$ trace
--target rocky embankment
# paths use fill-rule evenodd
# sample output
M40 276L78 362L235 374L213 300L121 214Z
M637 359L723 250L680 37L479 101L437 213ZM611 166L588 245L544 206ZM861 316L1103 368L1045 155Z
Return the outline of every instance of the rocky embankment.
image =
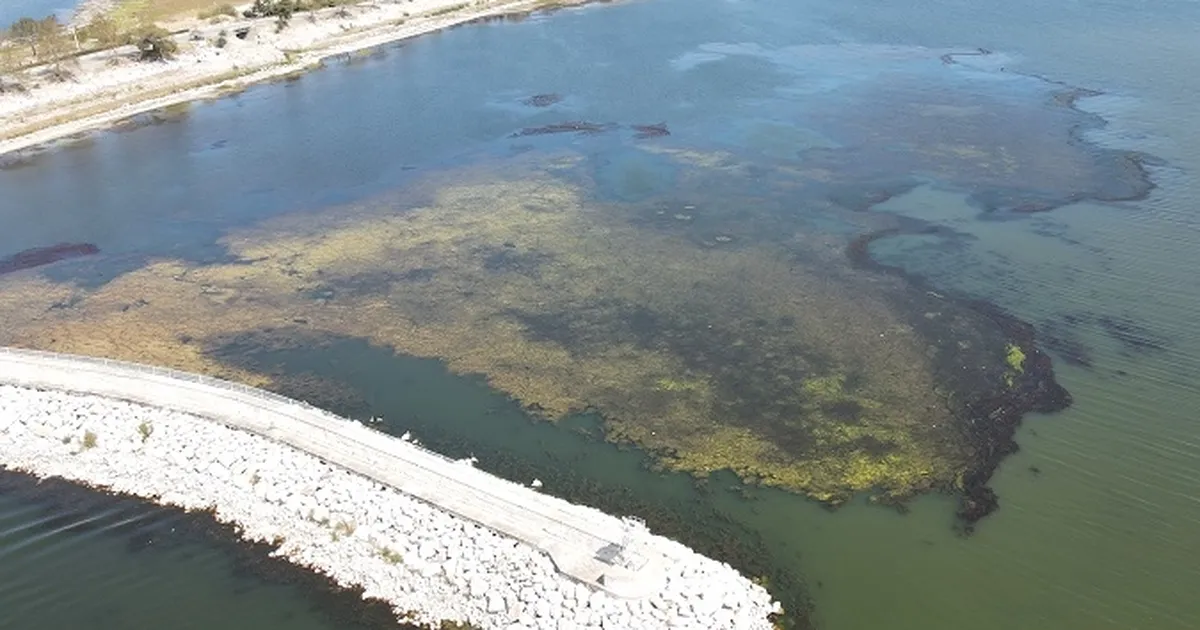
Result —
M287 446L195 416L103 398L0 385L0 465L44 477L55 476L188 509L213 509L219 520L237 525L246 539L277 542L278 553L297 564L322 572L343 586L362 586L365 596L390 602L399 616L418 622L465 621L479 628L614 628L770 629L769 614L777 610L768 593L727 566L689 551L672 541L654 536L653 543L672 550L666 585L659 594L637 600L622 600L560 575L546 553Z

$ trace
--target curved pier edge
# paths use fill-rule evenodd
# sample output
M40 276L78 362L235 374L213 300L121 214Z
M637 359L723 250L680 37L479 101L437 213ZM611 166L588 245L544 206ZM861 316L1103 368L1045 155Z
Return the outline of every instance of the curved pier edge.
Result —
M275 394L218 379L132 363L0 347L0 384L122 401L211 420L227 429L263 438L416 499L440 511L532 547L546 556L555 570L587 589L575 601L599 590L618 602L623 615L654 612L658 617L678 613L684 621L709 623L695 614L711 604L696 579L730 578L712 610L731 622L730 628L770 628L769 615L779 610L768 594L732 569L699 555L679 543L649 533L636 519L622 519L531 490L368 427ZM0 417L0 434L25 420Z

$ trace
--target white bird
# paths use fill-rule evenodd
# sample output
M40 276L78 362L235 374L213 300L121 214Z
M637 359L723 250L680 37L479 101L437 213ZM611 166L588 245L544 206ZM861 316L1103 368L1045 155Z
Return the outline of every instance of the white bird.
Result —
M474 455L470 456L470 457L458 460L461 463L468 464L466 465L474 466L478 461L476 457Z
M402 433L401 439L405 441L410 441L412 437L411 432L407 431L403 434Z
M543 482L539 479L535 478L530 485L532 486L530 487L537 489L537 488L541 488L543 486Z

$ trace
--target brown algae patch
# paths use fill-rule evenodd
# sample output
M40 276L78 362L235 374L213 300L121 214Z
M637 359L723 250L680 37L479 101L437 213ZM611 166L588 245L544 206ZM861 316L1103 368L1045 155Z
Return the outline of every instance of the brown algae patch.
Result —
M226 365L206 350L239 334L331 334L358 337L400 353L441 359L455 373L484 375L489 384L551 421L584 409L601 413L609 440L636 444L654 453L664 467L698 474L729 468L748 481L789 489L835 505L864 490L890 502L932 489L961 491L983 457L977 433L963 429L966 404L1014 387L1009 340L990 320L951 302L929 297L893 275L852 267L829 235L814 235L803 226L751 208L720 214L687 204L697 221L657 221L665 200L641 204L604 204L586 200L580 190L547 173L544 161L432 176L401 198L379 199L371 205L287 217L229 235L223 242L235 262L201 265L161 259L91 291L51 282L29 271L0 278L3 343L156 363L271 387L271 377ZM971 374L947 382L949 371Z

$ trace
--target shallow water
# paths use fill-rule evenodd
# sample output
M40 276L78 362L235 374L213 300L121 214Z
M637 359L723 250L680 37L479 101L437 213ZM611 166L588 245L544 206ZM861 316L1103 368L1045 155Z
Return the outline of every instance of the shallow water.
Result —
M915 501L907 515L856 503L833 513L780 491L754 491L749 502L724 477L697 491L684 477L647 474L639 457L596 442L585 418L572 431L531 424L512 403L429 362L400 359L351 339L319 337L307 348L264 349L263 339L208 340L219 365L273 369L339 383L324 395L350 414L376 413L448 450L479 450L483 465L520 478L556 471L576 474L554 490L606 506L668 506L655 518L667 529L689 516L708 519L695 537L739 536L749 557L759 538L780 566L807 581L816 623L825 628L914 627L1192 628L1200 624L1199 502L1194 471L1200 452L1191 412L1199 406L1200 343L1190 331L1199 298L1196 206L1200 135L1189 108L1200 87L1179 60L1200 58L1200 43L1189 33L1200 13L1195 3L1075 5L856 2L839 6L660 1L588 8L514 23L469 26L340 63L296 81L269 86L57 149L0 172L0 255L59 242L94 242L104 254L0 280L15 284L38 276L134 296L115 280L166 257L201 266L227 262L238 235L270 235L272 216L312 222L346 204L375 204L375 219L451 183L462 169L569 154L565 180L587 187L595 201L624 207L702 190L709 173L735 170L712 194L764 209L755 217L838 237L893 214L948 228L937 236L896 237L872 246L878 259L927 277L938 287L992 300L1038 326L1076 403L1064 413L1028 418L1017 438L1022 452L1005 460L993 481L1003 506L968 539L952 534L953 501L936 495ZM507 137L517 130L566 120L617 122L623 128L594 135ZM81 545L53 552L63 561L101 556L114 575L138 575L140 560ZM76 592L71 598L132 610L141 607L136 580L112 593ZM1140 194L1138 173L1112 148L1149 154L1153 189L1142 201L1097 201ZM174 588L222 603L228 578L216 571ZM7 338L39 339L20 304L4 302ZM1052 99L1066 85L1107 92L1077 101L1081 114ZM627 125L663 122L672 133L667 137L637 141ZM247 605L266 611L279 605L267 587L247 590ZM561 93L563 101L542 109L520 103L537 93ZM1062 208L1016 217L1002 210L1032 203ZM0 584L17 584L19 570L0 562ZM136 341L123 339L108 351L137 354ZM980 49L992 55L943 59L942 54ZM234 326L251 331L285 322L247 321ZM134 275L152 304L157 285ZM15 587L0 590L16 602L29 597ZM119 329L121 316L105 315L105 324ZM220 551L196 551L218 565ZM52 573L37 589L53 593ZM79 331L95 319L83 309ZM1069 141L1073 128L1088 142Z

